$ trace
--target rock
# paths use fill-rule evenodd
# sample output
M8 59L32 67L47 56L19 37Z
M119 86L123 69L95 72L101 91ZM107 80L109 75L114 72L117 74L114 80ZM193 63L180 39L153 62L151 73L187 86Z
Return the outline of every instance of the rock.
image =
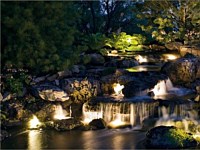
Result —
M197 95L194 100L194 101L199 102L200 102L200 95Z
M92 120L89 124L91 127L91 129L95 130L100 129L104 129L106 126L106 124L104 120L102 119L96 119Z
M25 108L23 103L22 103L17 100L9 100L11 101L6 101L2 103L2 107L1 108L2 112L6 112L6 115L7 119L14 120L12 119L22 120L26 120L30 117L31 113L30 111Z
M142 129L144 130L148 130L154 127L156 123L157 119L158 118L147 118L143 120L142 125Z
M49 103L44 103L46 104L42 104L44 105L37 108L35 107L34 109L33 107L29 109L32 109L34 113L35 110L35 115L37 116L40 121L45 121L50 119L51 120L53 119L55 111L56 105Z
M71 77L72 76L72 72L70 70L66 69L66 70L58 72L57 75L58 73L58 78L61 79L67 77Z
M3 97L2 101L6 101L10 100L14 97L11 93L7 92L6 91L3 95Z
M0 141L2 141L6 138L10 136L10 135L7 131L3 130L1 130L0 135Z
M168 50L175 50L179 51L181 46L182 46L184 45L180 42L169 42L171 43L166 43L165 46Z
M131 59L125 59L123 60L118 62L118 66L121 68L128 68L133 67L139 65L139 62L135 61L137 60Z
M83 103L89 100L90 100L90 98L95 96L101 93L100 88L100 86L99 81L91 79L75 78L67 78L69 79L64 79L62 82L62 89L68 93L69 93L73 101L73 102L78 103Z
M3 99L2 93L0 93L0 101L4 100Z
M170 149L175 148L175 149L179 148L183 148L196 147L197 146L197 142L193 137L192 135L185 132L184 130L178 129L176 127L170 126L160 126L153 128L147 132L146 137L146 144L145 142L146 147L151 148L168 149Z
M57 79L58 75L59 74L53 74L55 75L48 76L47 79L49 81L53 81Z
M79 67L78 65L73 65L71 69L72 73L74 73L78 74L80 72Z
M155 50L159 50L157 51L161 50L165 50L166 48L165 47L160 45L153 44L149 46L149 48L155 51Z
M54 128L58 131L62 131L71 130L78 128L79 128L84 125L79 121L75 119L66 119L64 120L58 120L54 121L53 128Z
M95 65L100 65L104 64L105 60L103 56L99 54L93 53L95 54L87 54L90 55L91 59L90 64Z
M64 101L69 100L69 97L66 92L65 92L61 89L53 85L47 84L43 84L35 86L34 85L32 92L33 95L44 100L53 101Z
M32 80L33 83L38 83L44 81L45 81L47 76L43 76L41 77L33 78L33 82Z
M194 58L180 58L173 62L169 62L164 65L161 70L163 73L167 74L174 84L175 83L189 83L194 81L199 78L200 78L200 58L196 57Z

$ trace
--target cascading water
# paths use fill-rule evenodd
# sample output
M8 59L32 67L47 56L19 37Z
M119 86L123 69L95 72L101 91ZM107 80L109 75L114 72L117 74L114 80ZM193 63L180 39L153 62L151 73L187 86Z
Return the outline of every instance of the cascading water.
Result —
M55 110L54 119L61 120L66 119L70 119L71 117L71 106L70 108L70 112L68 117L67 114L68 114L66 110L63 110L62 106L61 105L57 105L55 108Z
M104 119L104 120L108 126L115 127L125 125L137 126L142 124L142 122L144 119L154 115L154 112L157 105L157 103L147 103L142 102L138 103L99 103L97 107L96 105L94 110L94 107L90 106L86 103L83 106L83 117L84 123L88 123L94 119L98 119L100 118Z
M179 104L181 105L176 105L173 107L168 107L168 108L164 106L158 108L159 116L159 120L157 121L155 126L162 126L160 125L167 126L175 126L189 132L191 131L194 132L198 132L196 128L193 127L200 125L199 124L198 116L197 112L192 109L192 104Z
M184 88L177 88L173 86L173 84L169 78L167 80L163 80L158 82L151 91L154 93L154 99L159 99L159 98L163 99L170 98L171 95L171 97L176 96L182 96L186 95L190 93L192 93L192 91L188 89Z

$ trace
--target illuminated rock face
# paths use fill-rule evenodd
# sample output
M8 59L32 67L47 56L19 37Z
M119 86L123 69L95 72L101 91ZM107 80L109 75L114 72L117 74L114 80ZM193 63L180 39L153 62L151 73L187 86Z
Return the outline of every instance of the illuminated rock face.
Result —
M194 81L200 78L200 59L197 57L194 56L190 58L184 57L186 58L180 58L173 62L170 62L163 66L162 71L163 72L167 74L172 81L174 83L178 83L180 82L185 83L189 83Z

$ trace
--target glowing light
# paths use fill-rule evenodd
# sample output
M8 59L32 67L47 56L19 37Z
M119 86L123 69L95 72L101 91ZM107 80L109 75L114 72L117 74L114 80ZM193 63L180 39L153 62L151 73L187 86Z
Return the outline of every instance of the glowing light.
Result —
M140 62L138 63L148 62L147 58L144 57L140 55L139 55L135 58Z
M67 119L71 118L71 113L70 116L67 117L66 114L67 116L67 112L64 110L63 110L61 105L57 105L55 109L55 112L54 119L60 120Z
M178 58L176 55L170 54L164 54L164 56L165 56L167 60L174 60Z
M122 121L121 116L122 115L118 114L115 120L111 121L109 124L110 127L114 128L128 124L126 122Z
M29 122L29 128L32 129L38 128L41 124L41 123L35 115L33 117Z
M130 37L128 40L127 38L127 42L130 43L131 41Z
M122 90L124 87L124 85L120 85L118 82L116 85L116 82L113 86L115 94L118 95L123 95Z

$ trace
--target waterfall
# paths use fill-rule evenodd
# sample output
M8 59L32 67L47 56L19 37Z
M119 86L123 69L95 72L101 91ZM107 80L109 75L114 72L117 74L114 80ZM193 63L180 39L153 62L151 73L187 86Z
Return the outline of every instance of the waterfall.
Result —
M70 106L70 111L69 116L67 116L67 112L65 109L64 111L61 105L56 105L55 110L54 119L60 120L64 119L68 119L71 118L71 108Z
M157 105L157 103L147 103L141 102L139 103L99 103L98 106L95 106L96 109L93 108L95 107L89 106L86 102L83 106L83 122L88 123L94 119L103 118L107 125L114 126L127 125L136 126L141 125L144 119L154 115L154 112Z
M178 88L173 86L173 84L169 78L167 80L163 80L158 82L151 91L153 91L154 95L154 99L161 98L161 99L165 99L170 98L171 95L171 97L178 96L183 96L189 94L193 93L192 92L190 89L182 88Z
M191 107L193 107L192 104L180 104L178 105L166 107L164 106L158 108L159 118L159 120L157 121L155 126L162 126L160 125L169 126L176 126L176 127L184 129L185 131L189 131L191 130L190 127L192 122L193 126L197 126L199 124L198 119L198 115L196 111ZM194 130L193 128L192 130Z

